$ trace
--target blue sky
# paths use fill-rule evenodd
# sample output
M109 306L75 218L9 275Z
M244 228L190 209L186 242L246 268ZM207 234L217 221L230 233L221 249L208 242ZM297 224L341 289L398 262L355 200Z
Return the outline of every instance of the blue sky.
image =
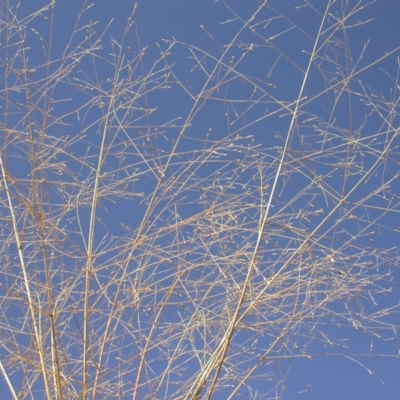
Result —
M95 273L90 281L89 337L93 346L89 357L105 366L104 383L110 377L110 394L118 384L115 371L120 371L124 387L117 396L130 399L141 352L151 332L156 347L149 349L138 398L173 396L196 375L201 359L219 344L240 297L235 289L244 284L248 268L253 269L237 318L244 320L234 333L213 399L223 398L298 399L395 399L400 394L398 321L399 287L398 257L400 197L398 136L399 108L400 2L393 0L379 0L375 2L271 1L258 11L261 1L138 0L135 9L131 1L96 1L86 10L90 3L59 1L31 19L24 19L47 2L24 2L16 14L26 29L22 47L14 44L23 37L2 35L0 41L11 40L14 46L0 48L3 77L2 124L21 133L32 132L33 142L3 138L1 146L10 174L22 183L12 186L19 228L38 235L36 218L24 217L24 197L37 207L32 184L44 180L40 190L49 240L44 251L50 259L55 307L60 309L59 340L69 358L70 385L79 393L82 376L82 345L85 268L91 240ZM18 319L29 312L22 293L19 302L4 308L2 318L22 334L11 335L15 346L35 348ZM33 275L32 290L37 290L37 303L47 298L40 284L45 281L44 262L33 244L23 251ZM111 323L114 334L100 363L95 343L105 332L111 306L118 316ZM20 78L6 72L9 59L16 71L27 65L31 107L26 108ZM9 348L1 348L0 355L17 391L23 382L22 364L7 365ZM23 286L18 272L1 271L2 299L10 288ZM167 379L158 387L155 383L164 372L176 348L182 352ZM261 356L265 358L237 393L233 391L242 373L256 364ZM102 159L98 203L93 201L98 159ZM206 330L191 328L200 315L211 324ZM18 260L15 244L5 248L3 256ZM91 210L97 210L92 240L90 234ZM88 381L93 385L96 368L91 363ZM360 9L344 21L346 29L338 22L355 8ZM3 192L1 211L6 216L8 204ZM44 388L40 378L33 385L38 392ZM287 333L270 349L271 344L287 328ZM151 331L153 318L159 318L155 330ZM0 378L1 391L10 390ZM385 277L372 286L375 275ZM32 163L33 147L39 160ZM383 316L378 311L388 308L392 310ZM331 6L321 27L328 2Z

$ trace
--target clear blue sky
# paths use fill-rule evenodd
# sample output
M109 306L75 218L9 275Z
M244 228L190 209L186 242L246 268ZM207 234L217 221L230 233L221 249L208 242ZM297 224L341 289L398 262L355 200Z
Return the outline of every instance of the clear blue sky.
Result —
M289 154L299 173L283 174L278 183L271 213L282 222L285 212L300 215L301 210L335 207L334 195L344 196L364 178L356 165L363 165L365 172L373 165L388 119L394 128L399 126L398 61L400 41L400 2L396 0L377 0L347 20L347 36L329 36L329 30L323 33L318 56L312 67L303 93L298 128L294 131ZM328 0L311 0L309 8L303 0L269 0L268 5L254 20L254 32L247 28L239 34L223 60L226 66L210 80L207 87L213 88L187 131L188 139L182 140L180 160L190 160L198 146L205 146L205 135L211 128L212 140L219 140L225 136L251 135L268 162L279 153L276 148L284 144L290 122L288 107L293 110L325 8ZM211 72L226 48L261 3L253 0L138 0L135 16L135 26L126 37L121 50L125 61L134 60L141 48L146 50L144 60L132 63L137 66L132 75L139 79L160 59L160 50L165 51L171 41L176 41L167 59L180 84L172 83L170 89L151 92L137 104L158 108L156 112L136 122L136 131L144 135L149 127L165 132L169 140L148 142L149 161L154 147L160 153L152 162L162 164L171 143L178 138L179 128L194 105L190 96L199 93L206 81L205 71ZM279 346L280 359L259 368L261 373L274 373L274 384L264 378L250 380L254 398L271 399L281 395L283 399L367 400L400 398L400 342L395 332L387 329L373 331L385 338L381 340L350 326L335 326L343 323L326 317L322 331L330 338L323 342L319 333L314 333L312 320L294 330L290 338ZM55 103L53 116L64 115L82 105L83 112L74 113L64 119L71 125L53 127L52 134L76 136L100 115L100 111L84 109L89 96L77 96L73 85L86 81L109 90L107 80L115 76L111 52L116 52L133 7L133 1L94 1L92 9L83 14L79 26L99 20L94 30L104 34L98 59L84 59L71 75L70 84L61 85L52 93L55 98L74 98L74 103ZM400 236L394 232L400 225L399 211L400 181L396 176L400 160L399 151L395 152L348 199L349 208L362 199L365 206L353 212L360 221L357 229L379 217L376 228L369 227L354 248L370 251L374 248L389 249L395 256ZM37 66L46 61L47 53L41 51L42 44L52 42L51 58L56 60L63 56L66 46L75 47L90 31L82 30L70 41L71 33L82 6L82 1L57 0L54 15L49 10L33 21L27 36L29 63ZM314 126L333 134L326 145L333 147L342 130L352 131L363 142L365 155L354 154L354 172L344 180L342 173L325 164L335 159L335 152L320 160L313 152L323 148ZM104 226L100 224L95 237L96 245L102 246L101 239L108 229L115 237L124 235L123 223L134 231L142 217L139 201L133 204L121 200L114 205L110 202L106 212L99 210ZM310 253L321 251L323 245L351 253L353 248L346 247L356 226L347 220L335 228L344 211L339 209L317 233L324 237ZM331 199L309 189L304 199L292 200L309 183L305 176L326 174ZM86 139L70 146L77 158L97 155L96 141L101 136L89 130ZM346 56L349 70L356 72L348 94L342 96L331 89L327 95L319 95L341 79ZM376 300L380 308L399 305L399 272L395 270L392 282L383 282L383 287L393 287L393 292ZM381 185L382 179L391 180L391 205L397 213L382 213L372 208L388 207L380 188L372 198L363 199ZM180 199L181 218L189 218L199 207L196 195L188 192L186 200ZM289 219L293 227L313 231L321 221L321 217L307 222ZM346 302L357 311L363 308L369 312L375 308L370 298ZM381 116L365 116L371 112L364 93L372 94L375 104L382 104ZM138 181L136 188L149 195L158 181L150 175L147 181ZM38 8L39 2L23 2L19 14L26 15ZM296 243L291 239L280 237L270 243L280 249ZM35 80L58 68L60 60L49 68L37 68ZM310 151L315 159L308 165L296 151ZM90 215L82 209L80 219L85 234ZM11 162L15 177L26 175L26 170ZM244 170L240 181L252 182L254 171ZM340 16L339 4L331 8L330 23ZM119 162L111 158L103 169L111 173ZM52 37L44 32L50 18L55 18ZM382 321L399 326L398 315L393 314ZM346 304L336 301L326 307L338 310ZM253 351L262 353L263 341L259 339ZM266 249L262 260L268 263L273 254ZM119 79L128 79L128 69L122 71ZM226 73L229 64L240 74ZM204 71L199 69L195 57L203 61ZM161 73L149 87L163 81ZM347 12L359 2L348 1ZM182 311L171 310L171 321ZM250 398L250 391L242 390L242 398ZM171 171L180 171L178 164L172 163ZM0 379L2 393L7 391L4 381ZM342 261L338 261L337 274L343 273L341 269ZM383 264L380 271L389 271L389 265ZM316 125L305 122L312 115ZM286 382L272 390L281 378ZM307 356L301 356L301 348L307 349ZM199 179L209 172L198 171ZM220 88L215 89L217 79L221 79ZM336 344L330 347L325 344L330 340ZM265 179L274 182L266 171ZM370 65L381 58L379 65ZM249 211L248 219L256 217ZM333 106L336 95L340 100ZM398 138L393 147L400 145ZM78 166L71 167L76 173Z

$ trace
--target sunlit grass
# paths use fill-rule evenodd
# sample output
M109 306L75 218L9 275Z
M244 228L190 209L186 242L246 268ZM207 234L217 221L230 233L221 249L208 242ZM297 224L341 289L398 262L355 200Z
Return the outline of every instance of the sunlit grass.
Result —
M136 399L257 398L282 398L288 373L282 373L281 364L287 359L341 354L369 371L361 348L343 350L343 339L362 331L372 342L389 344L396 336L397 303L393 298L394 279L399 260L393 238L399 231L395 221L399 213L398 48L368 63L362 62L368 46L358 55L352 53L346 25L356 29L365 22L358 17L366 5L361 2L353 10L339 2L327 1L307 5L308 20L302 25L270 8L267 2L250 2L254 14L246 21L227 5L227 17L219 27L230 35L226 42L217 41L218 33L202 29L208 40L217 44L218 52L167 38L155 46L159 55L154 62L141 43L135 6L121 37L110 36L109 29L97 30L93 8L84 6L76 21L64 21L71 36L61 38L55 12L58 2L29 13L5 1L1 6L2 135L0 159L1 177L1 214L0 269L1 328L0 372L12 399L132 398ZM380 94L367 74L392 77L390 93ZM384 356L378 345L372 346L368 356ZM127 39L132 34L139 39L134 47ZM391 73L382 70L382 65L391 65ZM398 355L394 346L386 356ZM57 40L67 43L60 50ZM298 52L291 46L298 40Z

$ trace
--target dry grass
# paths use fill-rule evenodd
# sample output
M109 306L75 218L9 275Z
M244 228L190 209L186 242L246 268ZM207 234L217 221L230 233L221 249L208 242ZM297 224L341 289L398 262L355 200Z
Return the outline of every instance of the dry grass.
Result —
M367 368L360 353L343 350L339 332L352 336L354 331L367 333L377 348L367 356L382 356L378 343L396 338L396 304L390 295L399 261L396 243L399 206L398 48L365 63L368 46L355 58L346 29L360 19L365 5L326 0L321 11L307 2L308 22L302 25L268 7L267 2L252 2L253 14L247 21L227 6L231 21L221 25L238 27L227 43L218 43L218 54L178 41L162 41L158 59L152 64L138 41L135 48L127 46L127 38L138 34L135 8L121 37L110 37L109 29L97 30L92 9L85 4L76 21L71 21L71 34L60 51L56 2L30 12L4 0L1 4L1 112L0 283L1 375L13 399L132 398L136 399L255 398L283 397L284 377L278 373L282 360L341 353ZM392 87L389 98L371 88L371 71L375 80L387 79ZM252 75L250 65L268 58L269 71ZM389 78L382 72L383 66L394 68L396 75ZM299 40L299 53L294 54L290 40ZM204 33L217 42L214 31Z

